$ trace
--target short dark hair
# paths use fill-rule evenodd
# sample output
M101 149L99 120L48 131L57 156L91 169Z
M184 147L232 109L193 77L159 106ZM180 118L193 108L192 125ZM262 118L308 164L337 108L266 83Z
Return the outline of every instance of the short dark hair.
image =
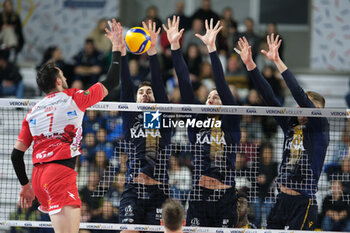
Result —
M91 44L94 48L95 46L95 44L93 39L91 38L87 38L85 41L85 45L87 44Z
M164 222L164 226L168 229L172 231L175 231L181 228L183 224L185 212L183 207L179 201L171 199L167 199L165 203L163 204L162 213L162 218Z
M50 62L51 63L46 63L41 66L37 74L36 80L39 87L43 92L48 93L55 89L56 87L56 79L57 79L59 75L59 71L55 64Z
M151 87L151 82L147 81L142 81L144 82L140 83L137 90L144 86L148 86Z
M316 102L320 104L323 109L325 106L325 101L324 97L320 94L316 92L311 91L307 91L306 93L308 97L309 97L312 102Z

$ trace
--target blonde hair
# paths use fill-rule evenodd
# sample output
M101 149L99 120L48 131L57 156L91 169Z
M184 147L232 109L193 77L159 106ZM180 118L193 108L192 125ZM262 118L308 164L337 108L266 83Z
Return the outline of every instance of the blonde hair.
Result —
M316 92L311 91L307 91L306 93L307 95L314 104L318 103L323 109L325 106L325 101L324 97L320 94Z

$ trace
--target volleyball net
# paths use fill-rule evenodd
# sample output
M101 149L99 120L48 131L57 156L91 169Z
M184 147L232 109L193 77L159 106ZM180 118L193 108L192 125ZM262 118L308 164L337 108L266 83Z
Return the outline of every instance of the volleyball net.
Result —
M82 201L81 214L81 228L92 230L118 230L163 231L163 227L119 223L118 218L121 195L128 184L145 183L142 179L135 182L137 176L140 172L148 175L155 181L159 189L165 196L180 200L187 211L190 201L201 201L216 202L225 195L229 187L235 187L238 193L238 197L247 201L247 207L239 206L241 215L246 215L249 221L259 228L265 228L268 214L274 204L281 185L310 194L313 200L312 204L318 204L319 220L316 227L321 229L330 203L343 203L348 214L350 213L350 110L342 109L320 109L237 106L182 105L178 104L149 104L102 102L87 110L83 123L82 153L76 165L78 189ZM0 99L0 152L2 156L0 163L0 227L6 230L15 230L19 227L35 227L40 228L51 227L48 216L37 211L39 204L36 199L30 209L22 210L18 204L20 186L11 163L10 155L19 133L24 117L39 100ZM317 141L319 137L305 138L302 125L303 117L309 121L315 119L327 119L329 126L329 142L323 168L317 186L310 159L319 159L317 156L313 158L306 154L310 141L316 145L326 143ZM184 231L213 232L241 232L234 228L186 227ZM292 136L285 140L283 131L274 118L291 125ZM30 178L33 168L31 158L32 148L24 154L27 173ZM137 199L151 199L144 185L137 185ZM210 169L219 183L204 182L202 178L207 175ZM292 173L296 175L295 179L278 178L279 173ZM284 147L288 149L290 156L281 167ZM212 190L209 194L203 191L203 186ZM138 143L138 139L144 139L144 144Z

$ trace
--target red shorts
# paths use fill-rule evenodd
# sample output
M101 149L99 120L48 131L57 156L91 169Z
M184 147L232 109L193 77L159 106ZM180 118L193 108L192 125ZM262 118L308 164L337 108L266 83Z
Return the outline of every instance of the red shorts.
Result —
M52 163L47 164L39 164L34 166L32 177L32 184L33 190L40 204L41 204L38 209L43 212L52 215L60 212L63 207L68 205L73 206L81 207L81 201L79 197L76 181L77 172L70 168L66 166L60 164Z

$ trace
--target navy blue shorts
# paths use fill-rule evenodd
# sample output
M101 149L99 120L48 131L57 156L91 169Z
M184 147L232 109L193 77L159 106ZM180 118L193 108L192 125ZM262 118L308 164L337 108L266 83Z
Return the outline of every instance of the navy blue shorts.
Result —
M141 224L160 225L161 214L162 210L162 205L167 198L169 198L162 189L159 189L158 185L149 185L131 184L127 184L121 198L119 210L119 222L125 224Z
M267 229L277 229L300 230L313 230L317 220L317 204L307 197L303 195L297 195L295 196L286 194L281 192L277 196L277 200L268 217L267 222Z
M217 227L236 227L238 219L237 201L237 197L236 193L235 188L231 188L226 190L219 200L215 201L208 201L208 197L213 195L215 191L200 187L202 193L202 197L200 201L189 201L189 207L187 213L186 224L189 226L194 226Z

